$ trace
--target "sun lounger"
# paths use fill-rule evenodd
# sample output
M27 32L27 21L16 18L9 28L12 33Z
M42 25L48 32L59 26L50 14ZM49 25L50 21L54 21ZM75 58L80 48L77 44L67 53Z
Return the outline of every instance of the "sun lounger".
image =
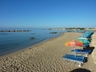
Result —
M75 49L70 51L73 52L77 54L86 54L86 57L88 57L88 54L92 51L88 49Z
M77 66L81 67L81 66L85 61L85 57L83 56L78 56L70 54L66 54L63 56L61 57L66 60L76 62L80 64Z

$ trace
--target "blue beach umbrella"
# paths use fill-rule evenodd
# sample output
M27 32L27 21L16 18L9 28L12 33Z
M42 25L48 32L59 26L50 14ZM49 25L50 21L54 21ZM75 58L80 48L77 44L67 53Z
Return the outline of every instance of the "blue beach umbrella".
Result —
M79 42L90 44L90 41L85 39L78 39L78 41L81 41Z

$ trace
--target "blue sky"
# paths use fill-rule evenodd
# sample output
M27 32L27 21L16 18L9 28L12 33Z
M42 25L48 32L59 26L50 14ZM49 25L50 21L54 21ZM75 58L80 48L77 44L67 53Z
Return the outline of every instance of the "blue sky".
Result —
M0 28L9 28L7 27L16 28L30 28L37 27L44 28L57 27L55 28L60 27L96 27L96 0L0 0Z

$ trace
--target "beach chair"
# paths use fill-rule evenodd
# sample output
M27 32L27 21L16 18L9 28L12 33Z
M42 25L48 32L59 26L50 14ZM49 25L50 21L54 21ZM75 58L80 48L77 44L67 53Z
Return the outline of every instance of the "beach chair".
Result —
M77 66L81 67L81 64L82 66L85 61L85 57L83 56L78 56L70 54L64 54L66 55L62 56L63 59L68 61L72 61L80 64Z
M92 51L89 49L75 49L70 51L73 52L77 54L85 54L85 57L88 57L88 54Z

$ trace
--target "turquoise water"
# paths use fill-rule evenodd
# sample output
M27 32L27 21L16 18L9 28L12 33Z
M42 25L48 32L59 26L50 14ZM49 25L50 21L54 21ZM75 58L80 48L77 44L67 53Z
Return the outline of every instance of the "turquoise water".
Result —
M0 32L0 55L4 55L18 50L22 49L35 44L42 41L52 38L59 35L63 32L66 32L63 30L48 30L36 28L32 28L34 29L26 29L31 31L29 32ZM51 32L57 32L57 34L48 34ZM36 39L31 40L30 41L30 37L34 37Z

